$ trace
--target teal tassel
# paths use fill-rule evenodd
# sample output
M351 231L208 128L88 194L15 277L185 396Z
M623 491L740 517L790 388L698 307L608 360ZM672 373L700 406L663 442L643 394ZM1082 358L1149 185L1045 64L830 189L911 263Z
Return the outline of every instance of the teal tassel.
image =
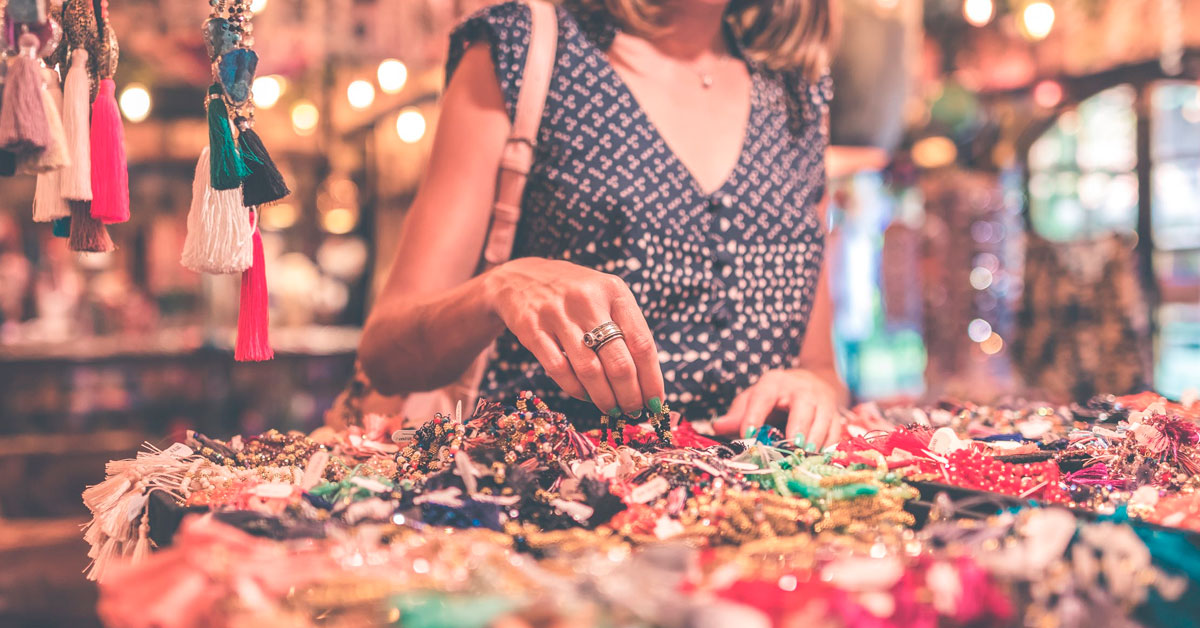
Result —
M61 238L68 238L70 235L70 230L71 218L68 216L52 221L52 232L53 236Z
M243 180L250 172L243 160L234 140L226 106L222 97L222 90L218 84L213 84L208 90L209 98L207 105L210 148L210 183L215 190L227 190L239 188Z

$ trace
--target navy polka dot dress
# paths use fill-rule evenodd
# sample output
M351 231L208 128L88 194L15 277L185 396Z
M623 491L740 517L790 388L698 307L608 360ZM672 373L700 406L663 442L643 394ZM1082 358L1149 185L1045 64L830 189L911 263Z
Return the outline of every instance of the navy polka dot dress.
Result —
M523 199L514 257L533 256L567 261L623 277L641 306L658 345L669 405L692 420L723 414L735 396L768 370L789 367L799 354L815 294L823 253L823 230L815 210L825 186L824 156L831 82L827 75L818 83L808 82L800 72L777 72L747 60L752 86L750 117L741 156L725 184L708 195L664 141L604 54L615 30L607 20L558 7L559 37L556 63L538 137L536 156ZM448 76L473 42L487 43L511 117L516 102L530 35L530 13L523 3L509 2L484 9L466 20L451 36ZM519 390L530 390L578 421L599 420L596 407L567 397L510 332L499 338L481 394L495 400L511 400Z

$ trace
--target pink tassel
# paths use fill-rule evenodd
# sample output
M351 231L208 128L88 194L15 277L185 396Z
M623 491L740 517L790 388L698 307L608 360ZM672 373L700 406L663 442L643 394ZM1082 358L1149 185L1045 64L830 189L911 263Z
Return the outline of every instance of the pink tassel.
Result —
M262 361L272 359L274 354L270 346L268 335L269 321L269 304L265 273L265 258L261 236L257 226L257 213L253 212L249 215L253 230L252 240L253 260L251 267L242 273L235 361Z
M42 95L43 77L35 51L39 44L36 36L26 33L19 38L20 52L11 63L8 69L0 112L0 147L21 155L41 153L50 143L51 139Z
M91 211L92 217L106 224L126 222L130 217L127 162L125 152L123 128L115 97L115 85L112 79L103 79L100 83L97 96L93 104L90 137L92 201Z

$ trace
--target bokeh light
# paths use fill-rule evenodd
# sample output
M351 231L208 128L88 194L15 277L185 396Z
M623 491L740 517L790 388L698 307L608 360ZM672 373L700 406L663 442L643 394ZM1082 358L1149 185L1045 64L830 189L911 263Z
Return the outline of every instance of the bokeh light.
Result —
M986 26L991 21L994 14L994 4L992 0L965 0L963 6L963 14L966 21L973 26L980 27Z
M377 79L381 89L385 93L392 94L401 91L406 83L408 75L408 71L406 66L403 62L396 59L386 59L379 64L377 71Z
M319 111L315 105L310 101L306 100L301 100L294 105L291 111L292 124L295 132L301 135L308 135L314 132L319 121Z
M363 109L368 107L375 101L375 91L374 87L370 82L363 80L356 80L351 82L347 88L347 98L351 106L356 109Z
M968 323L968 335L971 340L975 342L981 342L987 339L992 333L992 328L989 322L983 319L977 318Z
M396 131L398 136L403 142L410 143L414 143L420 140L424 136L426 129L426 121L423 115L419 111L414 108L406 108L400 112L396 122Z
M252 92L255 106L262 109L269 109L275 105L279 100L284 90L284 82L280 77L273 75L269 75L256 78L252 84Z
M119 107L125 118L132 122L141 122L147 118L152 108L152 99L147 89L139 84L130 84L122 92L119 98Z
M1055 11L1051 5L1043 1L1037 1L1027 5L1021 13L1022 32L1028 38L1035 41L1041 40L1048 36L1052 29L1055 21Z

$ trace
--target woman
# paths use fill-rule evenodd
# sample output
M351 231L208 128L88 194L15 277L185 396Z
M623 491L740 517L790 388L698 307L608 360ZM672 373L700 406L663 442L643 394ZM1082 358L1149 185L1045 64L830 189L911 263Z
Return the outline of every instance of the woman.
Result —
M832 29L829 0L569 0L558 9L559 44L512 261L473 277L486 234L498 163L509 129L530 35L529 7L516 1L495 5L469 18L452 34L447 87L428 172L407 219L390 277L369 319L359 350L364 367L375 386L386 394L433 389L456 379L478 352L499 337L481 392L490 399L507 399L528 388L575 419L659 409L664 399L690 419L716 417L717 430L741 434L774 418L786 418L786 434L819 447L841 436L840 404L846 394L835 372L830 333L831 306L822 276L824 167L830 87L826 51ZM583 336L612 321L625 335L592 351Z

